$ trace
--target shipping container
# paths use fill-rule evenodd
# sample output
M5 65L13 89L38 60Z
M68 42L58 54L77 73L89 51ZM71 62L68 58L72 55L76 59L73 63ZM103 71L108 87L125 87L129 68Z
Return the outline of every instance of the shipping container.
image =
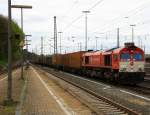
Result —
M65 67L70 68L77 69L81 69L82 63L82 56L84 52L85 54L85 51L78 51L80 52L76 52L65 54L63 56L63 65L65 69Z
M55 66L62 66L62 54L56 54L58 55L53 55L52 58L52 64Z

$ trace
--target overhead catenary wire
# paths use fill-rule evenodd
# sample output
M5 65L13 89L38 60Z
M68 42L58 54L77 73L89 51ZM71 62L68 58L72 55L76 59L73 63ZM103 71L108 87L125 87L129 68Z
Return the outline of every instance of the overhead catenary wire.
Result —
M119 22L117 21L120 20L120 22L123 18L128 17L134 17L132 16L140 12L145 9L145 8L150 7L148 4L150 1L147 2L131 10L124 14L121 14L121 15L114 18L115 19L110 20L111 23L109 23L101 25L101 27L105 27L100 30L104 30L106 28L110 28L107 26L110 26L111 24L111 26ZM131 13L132 12L134 13ZM115 21L115 22L114 23L114 21ZM112 24L112 22L113 22L113 23ZM97 28L98 28L98 27L97 26ZM94 28L94 30L95 30L95 29ZM96 30L96 32L97 32L97 31Z
M64 28L64 31L70 27L73 25L71 24L73 24L80 19L83 15L82 13L81 15L80 15L76 18L69 24ZM94 5L87 10L91 11L92 10L97 6L105 0L100 0L94 4Z
M133 13L135 15L136 14L140 12L140 11L144 11L142 10L146 8L147 7L143 7L148 3L140 5L140 8L139 6L133 9L127 13L124 14L129 14L124 16L122 15L118 17L116 17L112 20L115 21L117 21L119 18L119 20L122 19L126 16L128 16L128 17L132 15L133 17ZM84 14L81 15L74 19L71 23L66 26L65 30L72 26L72 25L80 19L83 15ZM99 6L95 4L90 8L93 9L97 6ZM107 27L110 26L110 24L104 24L104 27L106 25ZM116 30L117 26L116 28L114 26L114 28L110 30ZM142 23L140 24L139 22L138 24L142 25ZM123 28L123 26L119 27L122 28ZM111 31L109 30L110 31L105 31L107 32ZM99 2L101 3L100 0ZM134 12L132 13L130 12ZM112 22L111 20L110 22ZM121 20L121 21L122 21L123 20ZM148 22L147 21L147 23L148 23ZM114 22L114 24L115 24L115 23ZM109 26L107 26L107 25L108 25ZM102 30L102 29L101 28L101 30Z
M132 16L138 13L148 7L149 7L148 4L150 1L147 2L133 9L127 13L124 14L129 14L130 12L134 12L129 15L126 16L129 17L132 15ZM68 29L77 21L84 15L82 14L79 16L69 24L65 27L64 31ZM101 0L97 2L96 2L93 6L88 9L88 10L92 10L97 6L105 0ZM118 21L122 16L123 18L123 15L119 15L121 16L116 17L109 22L111 22L115 21L113 25L117 22L118 23L117 19ZM113 24L108 24L108 23L101 26L102 27L108 28L107 27ZM91 33L95 33L97 32L93 32ZM104 30L104 29L105 28L101 29ZM145 6L146 4L146 8ZM106 25L106 27L104 26Z
M96 7L105 0L99 0L99 1L95 3L92 7L88 9L90 11L94 9Z

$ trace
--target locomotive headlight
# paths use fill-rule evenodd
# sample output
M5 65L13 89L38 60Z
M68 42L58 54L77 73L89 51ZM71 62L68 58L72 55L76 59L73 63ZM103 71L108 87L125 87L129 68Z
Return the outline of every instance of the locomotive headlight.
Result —
M143 70L144 72L144 67L142 66L138 66L138 71L142 72Z
M137 69L141 72L144 70L141 68Z
M125 72L126 70L126 68L121 68L120 71Z

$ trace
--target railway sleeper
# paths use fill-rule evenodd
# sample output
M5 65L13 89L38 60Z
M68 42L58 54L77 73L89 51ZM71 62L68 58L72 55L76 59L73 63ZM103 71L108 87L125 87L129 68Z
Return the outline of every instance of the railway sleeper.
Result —
M103 111L105 114L110 115L121 115L119 114L123 115L121 114L127 114L125 112L121 111L114 111L110 109L101 109L98 111Z
M114 106L103 104L98 104L95 106L106 107L112 107Z
M128 115L128 114L121 112L117 112L113 113L109 112L105 114L110 115Z
M101 106L110 107L111 105L104 103L90 103L94 106Z
M116 110L120 111L121 110L117 109L114 107L108 106L110 107L100 106L97 108L102 109L112 110Z

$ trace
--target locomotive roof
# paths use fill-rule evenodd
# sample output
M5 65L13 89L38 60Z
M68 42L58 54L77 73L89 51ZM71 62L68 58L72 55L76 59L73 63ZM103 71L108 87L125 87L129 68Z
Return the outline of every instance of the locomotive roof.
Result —
M86 55L87 56L88 55L92 55L90 54L95 55L100 55L98 54L102 53L102 51L89 51L91 52L87 52L83 54Z
M117 48L119 47L112 48L108 50L104 51L93 51L84 53L85 56L94 55L100 55L101 52L103 55L108 55L112 53L112 52L115 53L120 53L120 51L124 50L129 48L143 51L142 49L137 47L138 46L133 46L131 47L121 47Z
M120 48L116 47L115 48L111 48L111 49L104 51L107 52L113 51Z

